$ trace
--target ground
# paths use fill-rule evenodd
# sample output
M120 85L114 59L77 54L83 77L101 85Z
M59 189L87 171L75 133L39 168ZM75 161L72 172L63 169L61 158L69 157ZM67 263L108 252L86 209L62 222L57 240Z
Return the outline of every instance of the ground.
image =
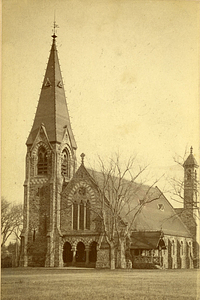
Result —
M65 268L61 269L27 268L17 268L15 269L2 269L2 300L13 299L27 300L30 299L39 300L48 299L52 300L65 299L69 300L74 299L92 299L99 300L107 299L112 300L117 299L132 299L153 300L160 299L164 300L183 299L200 299L200 270L138 270L134 269L126 270L115 270L77 269L71 269Z

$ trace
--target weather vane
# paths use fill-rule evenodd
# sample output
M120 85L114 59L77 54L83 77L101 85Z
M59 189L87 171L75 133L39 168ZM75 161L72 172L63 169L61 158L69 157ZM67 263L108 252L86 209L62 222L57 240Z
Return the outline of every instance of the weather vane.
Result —
M53 29L53 33L52 37L55 38L58 36L56 35L57 31L56 28L60 28L59 27L56 23L55 18L56 20L55 13L54 11L54 18Z

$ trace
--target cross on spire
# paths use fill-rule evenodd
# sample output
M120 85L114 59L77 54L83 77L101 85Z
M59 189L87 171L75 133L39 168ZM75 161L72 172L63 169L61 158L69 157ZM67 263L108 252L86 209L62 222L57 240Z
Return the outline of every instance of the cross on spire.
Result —
M82 162L81 162L83 166L84 164L84 160L85 154L83 153L79 156L81 156Z
M191 146L190 151L191 155L193 152L193 147Z

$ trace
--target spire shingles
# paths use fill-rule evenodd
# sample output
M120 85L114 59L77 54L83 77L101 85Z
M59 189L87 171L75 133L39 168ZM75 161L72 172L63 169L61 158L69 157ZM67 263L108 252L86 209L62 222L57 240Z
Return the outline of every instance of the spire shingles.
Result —
M77 148L74 136L72 131L66 100L63 83L59 62L58 57L56 45L56 35L53 35L53 40L49 58L41 91L38 105L33 125L31 131L27 140L27 145L31 145L34 141L38 131L42 123L44 124L50 142L56 142L60 143L62 141L64 130L67 127L68 132L72 147L75 149Z

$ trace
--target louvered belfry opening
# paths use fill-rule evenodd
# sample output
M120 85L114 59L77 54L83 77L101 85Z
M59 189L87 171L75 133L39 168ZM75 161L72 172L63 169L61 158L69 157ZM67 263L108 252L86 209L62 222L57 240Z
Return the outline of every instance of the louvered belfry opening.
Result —
M46 149L42 146L41 146L38 151L38 175L42 175L47 174L47 153Z
M61 169L61 173L64 177L68 177L69 179L70 175L70 158L69 151L66 149L64 149L62 153L62 160Z

